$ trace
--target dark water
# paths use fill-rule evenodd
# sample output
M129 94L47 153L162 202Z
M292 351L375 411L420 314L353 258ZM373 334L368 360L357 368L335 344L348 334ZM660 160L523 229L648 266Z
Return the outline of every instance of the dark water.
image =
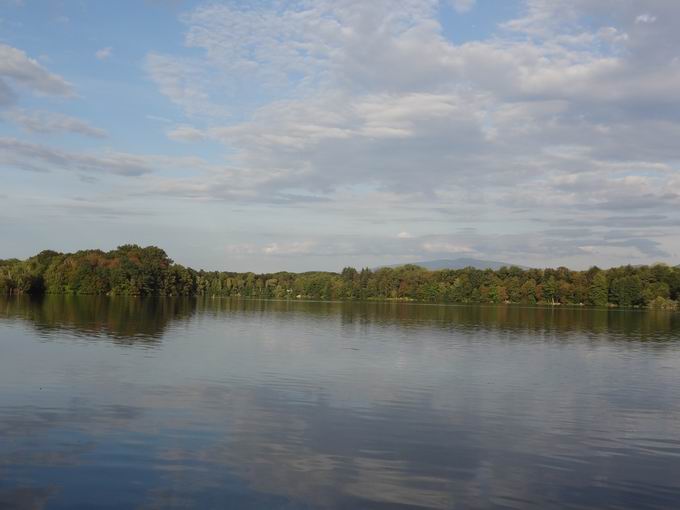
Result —
M23 299L0 300L0 508L51 509L103 508L366 509L446 508L513 509L519 508L680 509L680 315L668 313L498 307L452 307L397 304L359 304L283 302L48 298L40 302Z

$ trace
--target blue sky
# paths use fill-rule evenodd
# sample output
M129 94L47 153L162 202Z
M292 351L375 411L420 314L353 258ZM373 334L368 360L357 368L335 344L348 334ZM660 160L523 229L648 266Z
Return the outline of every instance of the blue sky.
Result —
M157 0L109 2L0 0L0 235L3 257L25 257L46 248L68 251L92 247L108 249L127 242L161 245L176 261L196 267L256 271L330 269L441 258L476 257L528 265L581 267L680 261L680 144L680 37L672 21L680 16L680 4L659 0L476 0L278 0L213 2Z

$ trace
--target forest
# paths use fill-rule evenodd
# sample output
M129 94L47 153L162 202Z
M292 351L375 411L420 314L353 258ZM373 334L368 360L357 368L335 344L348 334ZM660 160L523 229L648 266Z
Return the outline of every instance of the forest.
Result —
M0 260L0 294L59 294L147 296L228 296L271 299L358 300L395 300L440 303L508 303L635 307L677 309L680 298L680 268L661 264L646 266L625 266L607 269L591 268L584 271L576 271L561 267L554 269L524 269L516 267L504 267L498 270L463 269L430 271L415 265L375 269L346 267L339 273L332 272L278 273L263 274L197 270L174 263L162 249L152 246L123 245L112 251L86 250L73 253L61 253L47 250L25 260Z

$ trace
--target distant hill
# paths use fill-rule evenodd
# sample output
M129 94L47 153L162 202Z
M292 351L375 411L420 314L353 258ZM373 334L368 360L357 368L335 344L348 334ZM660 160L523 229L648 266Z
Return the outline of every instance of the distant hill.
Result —
M414 262L408 264L416 265L430 270L453 269L461 269L471 267L482 270L487 269L497 270L504 266L507 267L514 266L526 269L526 267L506 262L493 261L470 258L458 258L456 259L445 259L428 261ZM385 267L391 267L393 268L402 266L406 264L394 264L396 265L382 266Z

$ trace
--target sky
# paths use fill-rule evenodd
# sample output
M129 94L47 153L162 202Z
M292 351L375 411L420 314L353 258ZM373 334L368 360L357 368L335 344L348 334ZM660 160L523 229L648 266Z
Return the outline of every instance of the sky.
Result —
M0 0L0 258L24 258L43 250L111 249L126 243L161 246L177 262L197 268L243 271L334 270L446 258L472 257L536 267L568 266L575 269L658 262L680 264L680 2L665 0L259 0L244 1L120 0L115 2Z

